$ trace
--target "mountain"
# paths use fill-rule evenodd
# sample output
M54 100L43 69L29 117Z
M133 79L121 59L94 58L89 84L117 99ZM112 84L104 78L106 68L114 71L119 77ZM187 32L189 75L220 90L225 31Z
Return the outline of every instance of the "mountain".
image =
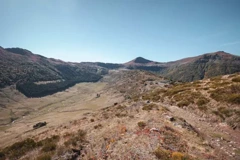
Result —
M129 69L139 69L156 72L157 73L163 76L173 80L176 81L181 81L188 82L201 79L208 78L220 75L230 74L238 72L240 72L240 57L227 53L223 51L220 51L212 53L207 53L199 56L187 58L175 61L164 63L156 62L144 59L144 58L139 57L131 61L124 64L125 67Z
M150 64L154 64L154 62L141 57L138 57L133 60L126 63L124 64L127 65L140 65L145 64L143 65Z
M238 56L232 55L228 53L221 51L205 54L195 57L188 58L173 62L171 62L167 63L168 67L164 70L161 71L161 74L173 80L182 81L186 82L208 78L220 75L230 74L238 72L240 72L240 57Z
M125 68L130 69L136 69L149 71L158 72L164 69L166 67L162 64L164 63L161 63L149 60L146 59L141 57L138 57L134 59L133 60L123 64Z
M98 66L89 65L76 63L65 62L60 60L58 60L51 58L47 58L43 56L34 54L30 51L24 49L18 48L7 48L5 49L1 47L0 50L0 88L14 84L22 85L31 83L31 86L35 85L38 89L43 86L43 84L36 86L35 82L39 82L43 81L46 82L51 81L55 81L56 83L51 83L51 87L52 86L58 83L58 86L54 86L54 94L58 90L65 87L71 84L72 85L78 82L89 82L96 81L100 79L102 74L107 74L106 69ZM66 86L64 87L60 87L64 85Z
M18 89L27 96L36 95L47 95L47 90L45 94L46 88L51 88L55 91L51 91L51 93L65 89L65 88L73 85L78 82L93 82L99 80L103 74L107 74L109 70L118 69L144 70L153 72L174 81L179 81L188 82L216 76L240 72L240 57L221 51L211 53L207 53L199 56L187 58L175 61L164 63L148 60L142 57L138 57L131 61L122 64L95 62L84 62L80 63L64 62L64 61L51 58L47 58L43 56L35 54L25 49L17 48L5 48L0 47L0 88L11 85L16 84ZM51 81L56 82L44 86L43 84L36 86L36 84L42 81L46 82ZM42 90L41 94L37 92L33 94L34 90ZM31 88L27 91L23 88Z

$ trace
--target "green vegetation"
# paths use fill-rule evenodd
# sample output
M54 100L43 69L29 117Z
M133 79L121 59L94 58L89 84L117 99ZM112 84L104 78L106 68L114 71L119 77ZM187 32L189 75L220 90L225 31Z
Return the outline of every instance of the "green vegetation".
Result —
M125 117L128 115L125 113L116 113L115 116L120 117L118 118Z
M182 101L178 103L177 102L177 106L182 108L182 107L190 105L190 102L185 100L183 101Z
M32 139L29 138L20 142L18 142L6 148L2 151L2 154L11 159L17 159L24 155L28 152L34 149L35 148L41 146Z
M208 109L206 105L200 105L199 107L198 105L198 109L202 111L206 112Z
M56 150L56 146L57 148L56 144L52 143L47 143L47 144L43 146L42 151L45 152L50 152Z
M226 117L231 117L232 116L234 111L233 110L222 107L218 108L218 111L223 115Z
M183 85L177 85L173 87L168 89L164 95L164 96L171 97L181 92L188 90L190 90L190 88L186 87Z
M146 123L142 121L138 122L138 124L139 128L143 129L144 127L145 129Z
M86 132L82 130L77 130L79 131L64 143L66 147L67 146L71 145L74 146L82 146L80 145L86 141Z
M203 97L202 97L198 99L196 103L198 106L202 106L208 103L209 101L207 98Z
M216 110L212 111L212 113L218 116L222 119L225 120L225 117L218 111L214 111Z
M38 55L36 55L24 49L18 48L10 48L2 49L1 47L1 51L6 52L6 54L2 54L0 61L0 88L18 83L28 83L44 81L54 81L63 79L67 81L72 80L76 77L82 79L92 79L92 77L101 77L100 75L106 74L108 69L101 68L101 71L99 71L97 66L89 66L82 64L77 64L67 63L59 60L51 59Z
M155 109L153 108L158 109L158 106L156 104L150 103L152 104L145 104L142 109L143 110L149 111Z
M190 156L180 152L172 152L168 150L163 149L159 147L154 151L154 155L160 160L193 160Z
M210 95L210 97L216 100L216 101L227 102L234 104L240 104L240 84L235 84L228 86L224 86L221 88L216 89L212 91L209 91Z
M100 124L96 125L95 124L94 129L96 129L102 128L102 125Z
M172 99L172 101L177 103L177 106L181 107L185 106L189 106L191 104L197 104L198 106L202 106L208 103L209 101L208 99L203 96L201 92L197 91L197 90L201 89L201 86L199 81L196 81L192 83L183 83L174 85L167 90L163 95L165 97L169 97L167 98Z
M172 160L192 160L192 158L191 157L180 152L173 152L172 155Z
M32 139L28 138L22 141L15 143L12 145L3 149L0 153L0 160L3 159L7 158L12 159L18 159L24 155L28 152L29 152L37 148L42 148L41 150L44 152L48 152L52 151L56 149L56 144L59 140L59 136L54 135L54 136L45 139L38 142L36 142Z
M160 147L158 148L154 151L155 156L159 159L162 160L171 160L171 152L166 150L162 149Z
M97 65L105 68L112 69L117 69L123 67L123 65L122 64L118 64L108 63L96 62Z
M165 92L167 91L164 89L157 89L155 90L154 90L148 93L144 93L146 94L142 95L142 99L145 100L149 100L155 102L156 102L163 99L160 95Z
M240 82L240 76L238 76L234 78L233 77L232 82Z
M122 110L126 108L126 106L124 105L119 105L118 104L117 109Z
M0 160L5 160L5 154L2 152L0 152Z
M24 83L19 83L16 85L16 89L23 93L25 96L30 97L42 97L44 96L53 94L57 92L62 91L68 88L73 86L77 83L82 82L94 82L98 81L101 77L102 76L94 75L91 76L78 78L76 78L72 80L60 81L61 82L42 84L36 84L32 82Z
M228 102L235 104L240 104L240 94L231 94L233 95L229 95L228 100Z
M51 144L55 144L59 141L60 137L57 135L53 135L53 136L49 138L45 138L45 139L37 143L44 147L46 146L46 148L49 148L47 146L51 146Z
M184 158L185 156L183 153L179 152L173 152L172 155L172 160L187 160Z
M239 156L240 156L240 149L236 149L235 152L236 155Z
M47 153L43 154L38 157L37 156L37 160L51 160L51 154Z

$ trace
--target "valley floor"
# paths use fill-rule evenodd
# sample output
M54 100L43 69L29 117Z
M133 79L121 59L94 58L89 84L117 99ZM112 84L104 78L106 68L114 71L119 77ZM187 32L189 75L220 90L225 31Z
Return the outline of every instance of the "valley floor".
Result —
M0 128L0 141L1 147L11 144L16 141L31 136L48 129L65 123L71 121L78 119L85 113L94 112L100 109L113 104L122 100L122 98L117 95L113 95L110 93L103 91L107 83L101 82L96 83L81 83L74 86L70 88L65 91L41 98L27 98L17 91L12 88L6 88L0 91L2 95L0 103L4 104L7 108L2 108L1 112L2 116L0 121L2 124ZM33 130L32 126L39 122L44 122L45 120L47 123L47 128L41 128L37 130ZM98 94L102 95L98 98L96 98L97 93ZM16 120L11 121L14 117Z

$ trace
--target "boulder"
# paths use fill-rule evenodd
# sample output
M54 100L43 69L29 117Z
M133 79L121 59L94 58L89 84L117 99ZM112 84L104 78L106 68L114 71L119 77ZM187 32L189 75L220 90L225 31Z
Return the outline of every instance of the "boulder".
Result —
M37 129L41 127L46 126L47 123L45 122L40 122L36 124L32 127L35 129Z

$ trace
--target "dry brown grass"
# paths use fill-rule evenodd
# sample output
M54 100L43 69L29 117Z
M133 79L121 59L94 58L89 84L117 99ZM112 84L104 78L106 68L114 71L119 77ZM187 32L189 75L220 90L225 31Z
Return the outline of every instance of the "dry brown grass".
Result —
M210 95L210 97L216 100L216 101L227 102L235 104L240 104L240 84L233 84L229 86L224 86L221 88L216 89L212 91L209 91Z
M51 156L52 158L51 154L47 153L43 154L37 157L37 160L51 160L52 159Z
M81 154L76 158L89 159L161 159L178 160L183 159L187 160L194 159L189 155L195 155L200 159L206 159L205 155L206 149L210 153L214 153L215 149L208 146L201 145L203 140L208 138L207 134L213 133L213 127L210 127L209 124L214 125L220 122L212 123L206 118L207 121L200 121L201 116L192 111L192 107L198 108L206 113L200 113L208 116L211 111L215 111L226 119L230 118L235 119L236 113L240 114L236 108L232 107L230 112L228 107L220 108L220 106L215 107L212 99L203 88L208 87L211 83L205 86L205 82L197 82L173 85L168 89L173 90L167 94L167 89L160 89L163 87L150 88L150 82L142 91L136 102L130 99L126 99L122 102L114 101L109 105L106 103L100 103L103 107L107 107L94 112L90 112L83 116L78 112L74 112L68 115L76 115L77 119L68 124L68 117L63 121L67 122L60 126L48 126L35 131L34 142L43 141L49 135L59 134L60 140L53 143L49 143L46 152L42 149L45 146L40 146L35 154L40 160L52 158L58 159L68 152L72 154L74 152L70 149L77 149ZM124 92L120 94L117 88L116 92L119 97L125 97L123 94L130 95L125 82L121 86ZM174 105L185 100L191 105L186 109L179 108ZM200 135L194 133L199 128L204 132L202 140ZM227 149L233 150L220 141L218 143ZM175 118L175 121L172 122L167 119L167 115ZM144 86L139 81L133 85L138 89L139 85ZM26 151L27 157L31 157L32 151ZM229 141L234 141L234 137L229 136ZM99 99L93 98L91 101L99 102ZM64 112L62 116L63 119L68 112ZM164 98L165 101L162 101L162 95L166 94ZM238 132L231 130L229 134ZM144 103L147 107L142 109ZM178 87L176 93L174 87ZM146 104L146 100L152 101ZM168 103L171 99L173 104ZM101 92L101 99L104 95ZM151 102L156 100L156 104ZM53 113L51 118L55 118ZM112 105L116 102L118 105ZM117 86L116 82L112 83ZM183 88L182 92L179 88ZM211 87L209 91L213 90Z
M234 78L233 77L232 82L240 82L240 76Z
M158 106L156 104L150 103L152 104L144 104L143 108L141 109L144 110L149 111L154 109L158 109Z

